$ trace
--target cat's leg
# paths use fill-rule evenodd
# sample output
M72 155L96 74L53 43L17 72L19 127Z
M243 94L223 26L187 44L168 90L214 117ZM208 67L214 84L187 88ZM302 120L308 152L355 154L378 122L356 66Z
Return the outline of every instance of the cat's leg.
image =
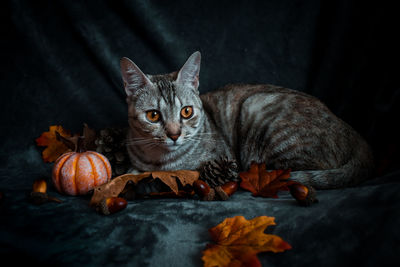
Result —
M129 169L128 169L127 173L133 174L137 175L142 173L144 173L137 170L132 167Z

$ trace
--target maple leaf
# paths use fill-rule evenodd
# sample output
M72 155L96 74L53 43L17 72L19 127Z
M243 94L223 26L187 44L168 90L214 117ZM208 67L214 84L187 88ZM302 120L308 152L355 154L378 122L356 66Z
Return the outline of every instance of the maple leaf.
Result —
M248 221L242 216L236 216L232 218L226 218L223 222L208 230L215 244L208 244L203 253L202 259L205 267L217 266L221 267L228 266L262 266L257 257L258 252L263 252L270 251L276 253L291 249L291 245L278 236L264 233L267 226L275 225L274 217L260 216Z
M288 186L296 182L289 180L290 174L290 170L279 170L267 171L265 164L252 163L249 171L239 173L239 175L242 180L240 186L244 189L251 191L253 196L270 197L277 198L277 192L280 190L288 190Z
M57 140L56 135L57 131L61 136L66 137L71 137L71 134L61 126L54 125L49 127L49 132L43 132L39 138L35 139L37 146L47 146L42 152L42 157L45 162L53 162L62 154L70 150L62 141Z
M188 185L192 186L193 182L199 178L199 172L195 171L187 170L178 170L176 171L163 171L145 172L141 174L126 174L116 177L109 182L95 188L94 193L91 200L91 205L94 206L100 203L102 199L112 197L116 197L122 192L129 181L136 185L143 180L148 178L153 179L158 179L166 185L172 192L158 192L150 193L151 196L166 197L173 197L171 196L181 197L190 195L190 193L179 190L179 186L177 180L184 186Z

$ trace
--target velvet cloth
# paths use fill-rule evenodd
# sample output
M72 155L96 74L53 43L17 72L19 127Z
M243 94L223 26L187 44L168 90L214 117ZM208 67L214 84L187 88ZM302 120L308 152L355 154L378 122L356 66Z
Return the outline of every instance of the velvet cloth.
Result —
M396 123L399 112L398 47L395 8L378 1L372 4L347 1L208 1L36 1L10 0L2 3L1 72L0 191L5 193L0 205L0 255L3 262L66 266L108 265L133 266L202 266L201 252L211 240L207 230L229 217L242 215L249 219L263 215L275 217L277 225L267 229L267 233L278 234L294 248L281 254L263 253L258 256L264 266L386 266L400 264L400 176L398 151L399 145ZM282 193L278 199L253 198L249 192L239 191L226 202L202 202L196 199L162 199L130 201L125 210L110 216L99 215L88 206L89 197L71 197L59 195L50 183L49 194L64 200L62 204L33 205L25 201L34 180L40 178L49 178L52 165L44 163L34 140L51 125L61 125L73 132L81 131L83 122L96 129L114 126L123 127L127 126L127 110L118 61L123 55L131 58L146 74L164 73L179 69L190 54L197 50L202 53L200 92L207 92L229 83L270 83L304 91L321 99L336 114L351 125L371 144L376 161L377 173L371 180L354 188L318 191L319 203L307 208L299 207L288 193Z

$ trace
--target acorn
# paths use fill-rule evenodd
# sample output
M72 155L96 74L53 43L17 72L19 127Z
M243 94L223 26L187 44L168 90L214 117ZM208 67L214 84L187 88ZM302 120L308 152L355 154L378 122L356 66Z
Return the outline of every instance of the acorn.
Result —
M215 195L215 190L210 187L207 183L202 180L198 179L200 180L196 180L193 184L193 187L195 192L202 200L209 201L214 199Z
M60 199L50 196L47 195L47 184L45 180L43 179L37 179L39 180L35 180L33 184L32 191L30 194L30 201L34 204L39 205L48 202L55 202L59 203L63 202Z
M219 186L215 187L215 190L219 199L224 201L228 199L233 193L235 193L238 187L238 183L236 182L232 181L226 183L221 186Z
M221 186L218 186L214 188L215 192L216 192L216 196L217 200L221 200L224 201L228 199L229 199L229 197L227 193L223 190Z
M238 183L233 181L228 182L224 184L221 186L216 186L215 188L211 188L205 181L198 179L200 180L196 180L193 184L193 187L195 192L201 199L206 201L215 200L227 200L231 195L237 191L238 187Z
M311 186L307 186L299 183L295 183L291 185L290 184L289 189L291 194L297 201L301 206L309 206L314 203L318 203L318 199L316 197L316 190Z
M105 215L109 215L117 212L121 210L126 208L127 204L127 202L124 198L118 197L111 197L107 198L104 198L100 203L97 210L101 213Z
M35 181L34 180L33 186L33 188L32 192L36 192L45 193L47 192L47 184L45 180L43 179L39 179Z
M196 193L197 194L202 197L208 195L210 190L210 186L202 180L196 180L193 184L194 190Z
M231 181L229 182L228 182L221 186L221 189L229 196L233 195L237 190L238 188L238 182Z

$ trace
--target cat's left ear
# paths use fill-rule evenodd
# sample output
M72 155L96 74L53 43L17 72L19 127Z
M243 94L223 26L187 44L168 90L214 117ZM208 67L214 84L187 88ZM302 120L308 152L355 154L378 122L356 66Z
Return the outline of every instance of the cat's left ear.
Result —
M139 89L145 88L152 85L152 83L149 79L140 69L136 64L129 59L125 57L123 57L120 61L121 72L124 84L124 87L127 95L129 96L133 94L133 92Z
M177 77L177 83L178 83L185 86L190 86L197 90L199 85L199 75L200 69L201 55L199 51L196 51L190 56L184 65L180 70Z

